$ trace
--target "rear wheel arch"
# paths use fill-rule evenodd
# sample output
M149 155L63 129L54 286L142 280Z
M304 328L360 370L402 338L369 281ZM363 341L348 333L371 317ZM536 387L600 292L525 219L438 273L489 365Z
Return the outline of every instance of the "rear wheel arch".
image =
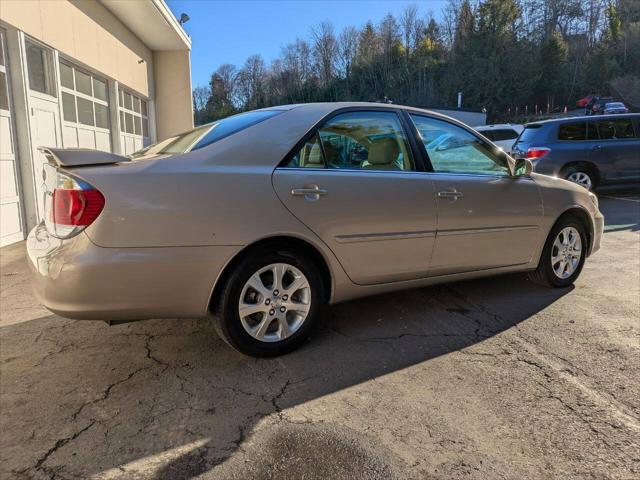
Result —
M234 270L243 260L258 250L265 248L281 249L291 252L300 253L306 255L318 268L323 281L325 297L325 303L331 298L333 285L331 271L327 261L324 256L316 246L306 240L297 237L285 235L265 238L257 241L246 246L236 253L232 259L227 263L222 272L218 277L213 288L209 301L209 311L213 311L215 302L217 302L230 276Z

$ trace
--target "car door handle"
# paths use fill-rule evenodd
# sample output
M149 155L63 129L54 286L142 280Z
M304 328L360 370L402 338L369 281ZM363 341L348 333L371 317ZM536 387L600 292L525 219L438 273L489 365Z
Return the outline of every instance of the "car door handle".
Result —
M291 190L291 195L294 196L320 195L325 195L328 193L326 189L316 188L297 188Z
M601 146L600 145L596 145L592 147L593 152L594 151L598 151L601 150Z
M454 190L442 191L438 192L438 194L437 194L439 198L447 198L452 200L453 201L458 200L456 199L464 197L463 193L453 189Z

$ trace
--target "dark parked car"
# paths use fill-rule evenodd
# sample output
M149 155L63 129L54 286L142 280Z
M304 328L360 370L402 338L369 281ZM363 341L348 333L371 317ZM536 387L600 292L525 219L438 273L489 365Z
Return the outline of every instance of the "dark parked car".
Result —
M576 117L529 123L514 144L512 153L515 158L527 158L533 163L535 172L567 179L593 190L597 185L640 180L640 114L623 114L592 117Z
M607 103L614 101L613 97L609 97L595 96L591 100L586 106L586 112L585 110L586 115L591 115L596 114L603 113L604 105Z

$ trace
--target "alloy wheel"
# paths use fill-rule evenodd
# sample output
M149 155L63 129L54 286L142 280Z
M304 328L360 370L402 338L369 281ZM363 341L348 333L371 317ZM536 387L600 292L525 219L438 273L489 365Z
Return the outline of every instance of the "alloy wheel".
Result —
M565 227L559 232L554 241L551 252L551 262L554 273L557 277L564 280L570 277L577 269L580 263L582 255L582 242L580 234L576 228L572 227Z
M311 290L309 281L302 271L292 265L284 263L275 263L266 266L255 272L244 285L239 300L238 311L241 322L246 332L254 338L262 342L276 342L284 340L298 331L308 316L311 304Z
M589 190L591 190L593 183L591 177L585 172L578 171L576 172L572 172L566 179L570 181L580 185Z

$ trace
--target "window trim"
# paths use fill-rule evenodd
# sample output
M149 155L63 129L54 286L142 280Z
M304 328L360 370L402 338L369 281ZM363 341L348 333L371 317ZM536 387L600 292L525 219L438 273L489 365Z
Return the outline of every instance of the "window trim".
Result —
M424 163L424 159L417 149L415 140L404 115L405 111L401 108L396 107L392 108L371 106L355 106L351 107L344 107L333 110L316 122L283 158L276 167L276 169L315 171L355 172L376 174L383 173L403 174L422 173L426 172ZM381 112L394 113L397 117L399 123L406 137L409 149L413 158L414 170L379 170L351 169L345 168L335 169L327 168L325 163L325 168L295 167L286 166L297 153L314 135L319 133L319 130L335 117L342 114L353 112ZM320 141L323 151L323 162L327 162L324 155L324 148Z

